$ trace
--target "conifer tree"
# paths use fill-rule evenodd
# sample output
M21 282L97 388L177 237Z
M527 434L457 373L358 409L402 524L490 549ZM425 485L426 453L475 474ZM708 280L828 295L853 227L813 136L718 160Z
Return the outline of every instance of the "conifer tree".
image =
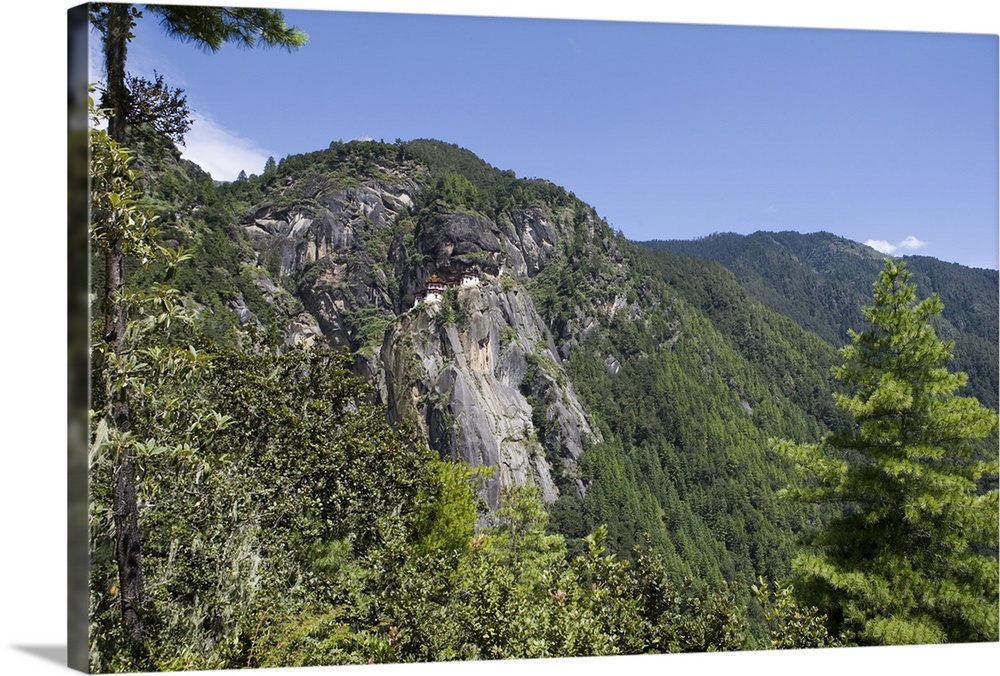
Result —
M838 505L843 511L808 541L793 563L798 595L830 617L832 629L862 644L886 644L993 641L998 639L998 491L982 489L982 479L997 476L997 462L978 462L983 439L995 438L998 416L975 399L955 394L966 383L966 374L947 371L952 344L939 339L929 322L943 310L937 295L916 302L916 289L904 264L888 260L874 287L874 303L863 310L868 325L861 333L850 332L852 343L842 349L843 363L834 369L835 376L848 387L849 394L835 394L835 404L853 417L855 424L845 432L828 435L821 444L799 445L786 441L775 444L779 451L795 461L807 480L784 493L796 500Z

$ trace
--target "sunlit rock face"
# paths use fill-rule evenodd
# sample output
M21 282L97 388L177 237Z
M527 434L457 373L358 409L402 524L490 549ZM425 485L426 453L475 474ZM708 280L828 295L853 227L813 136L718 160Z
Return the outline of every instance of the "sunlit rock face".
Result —
M504 291L498 281L485 276L479 287L456 289L457 318L446 321L441 305L422 304L401 316L386 338L381 354L386 398L393 416L416 425L442 456L462 460L475 467L486 465L496 468L486 490L487 501L494 507L501 485L535 483L540 487L543 499L550 502L558 496L554 471L575 473L575 462L583 451L584 438L593 434L580 403L562 375L562 367L551 339L527 292L517 287ZM544 431L536 428L534 420L545 420Z
M378 178L351 177L349 188L333 178L313 177L286 180L268 202L258 205L241 222L253 245L259 286L266 299L284 308L285 326L280 330L284 347L322 343L349 349L355 356L355 372L373 381L393 423L414 425L439 456L493 469L482 490L487 503L496 507L502 486L535 484L546 502L554 501L562 490L584 493L576 464L587 442L597 437L561 363L581 334L559 348L529 294L530 281L564 253L560 244L572 236L599 247L592 213L572 224L570 215L537 205L508 209L494 219L473 211L425 199L429 188L425 170L413 163L385 164L370 169Z

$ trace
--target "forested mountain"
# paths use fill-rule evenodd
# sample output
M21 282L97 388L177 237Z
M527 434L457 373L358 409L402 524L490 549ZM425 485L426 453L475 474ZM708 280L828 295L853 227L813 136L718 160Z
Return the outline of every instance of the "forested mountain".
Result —
M657 240L640 243L645 248L722 263L754 298L839 348L848 342L847 330L861 326L863 320L861 309L870 300L872 283L886 258L874 249L824 232L809 234L793 232L758 232L750 235L721 233L694 240ZM944 304L944 312L935 327L941 336L955 343L953 368L970 375L966 393L977 398L986 405L997 409L998 377L997 351L998 331L998 271L967 267L924 256L903 256L922 297L937 293Z
M166 144L139 146L145 189L137 204L158 216L157 242L175 263L132 259L126 273L134 292L136 364L121 366L138 380L174 373L171 386L136 385L134 434L149 454L142 491L148 567L158 613L152 630L193 647L181 656L153 655L157 665L213 667L831 645L819 618L774 611L759 580L786 580L797 540L838 514L833 508L783 502L777 494L792 482L792 463L772 448L775 437L813 443L853 425L834 404L833 368L848 328L859 328L883 259L860 246L829 236L769 235L636 245L608 226L595 209L561 187L496 169L466 150L436 140L333 143L325 150L269 161L262 174L219 185ZM938 292L947 308L939 332L956 341L956 366L970 373L970 391L996 408L997 275L915 258L910 261L920 292ZM93 650L98 668L142 667L144 658L124 657L112 628L115 586L108 539L107 494L94 492L92 601L95 622L111 639ZM95 344L100 344L102 267L93 264ZM181 427L187 435L159 446L150 441ZM91 470L98 480L111 471L96 454ZM103 406L99 370L95 374L95 410ZM189 351L161 362L178 345Z
M440 456L498 468L483 496L495 508L501 485L536 484L555 515L552 527L576 539L606 522L612 546L625 555L646 536L674 561L678 572L716 581L782 575L797 517L782 514L770 496L786 479L782 464L768 454L768 437L816 438L835 421L827 372L835 351L748 297L720 270L699 276L712 305L700 304L693 275L677 275L684 262L673 264L638 250L571 194L547 182L521 180L491 167L466 151L439 142L419 141L406 144L350 143L275 163L261 176L222 186L214 204L197 207L195 224L164 229L165 236L192 248L195 264L179 270L173 281L199 315L202 333L218 344L241 345L248 330L275 349L318 341L351 351L355 372L375 384L392 420L413 424ZM479 285L446 290L440 303L420 302L429 279L453 278L475 269Z

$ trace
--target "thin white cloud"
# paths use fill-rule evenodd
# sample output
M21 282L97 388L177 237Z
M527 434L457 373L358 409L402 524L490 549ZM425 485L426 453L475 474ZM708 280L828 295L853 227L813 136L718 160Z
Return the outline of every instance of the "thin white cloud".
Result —
M899 243L898 249L915 250L927 245L927 243L922 241L911 235L909 236Z
M229 181L236 179L241 170L249 174L260 173L268 157L272 154L252 141L218 124L208 115L197 112L192 112L192 126L185 136L185 144L179 148L183 157L197 164L216 180Z
M865 244L884 254L892 255L901 250L914 251L927 245L927 243L920 240L914 236L910 235L897 244L893 244L885 240L867 240Z
M866 245L882 253L891 254L896 250L896 246L884 240L870 240L865 241Z

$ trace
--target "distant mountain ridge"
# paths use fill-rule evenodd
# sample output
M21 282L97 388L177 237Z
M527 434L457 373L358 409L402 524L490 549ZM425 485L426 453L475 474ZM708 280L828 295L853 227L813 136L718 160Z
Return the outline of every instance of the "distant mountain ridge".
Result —
M761 303L821 337L836 348L849 342L847 330L863 327L862 307L870 303L872 283L887 257L868 246L826 232L812 233L758 231L751 234L719 233L695 240L655 240L637 243L644 248L716 262L730 270L739 284ZM998 407L997 345L998 341L998 271L968 267L925 256L903 256L921 298L936 292L944 304L944 313L936 329L941 337L955 341L952 369L966 372L970 378L966 392L992 408Z

